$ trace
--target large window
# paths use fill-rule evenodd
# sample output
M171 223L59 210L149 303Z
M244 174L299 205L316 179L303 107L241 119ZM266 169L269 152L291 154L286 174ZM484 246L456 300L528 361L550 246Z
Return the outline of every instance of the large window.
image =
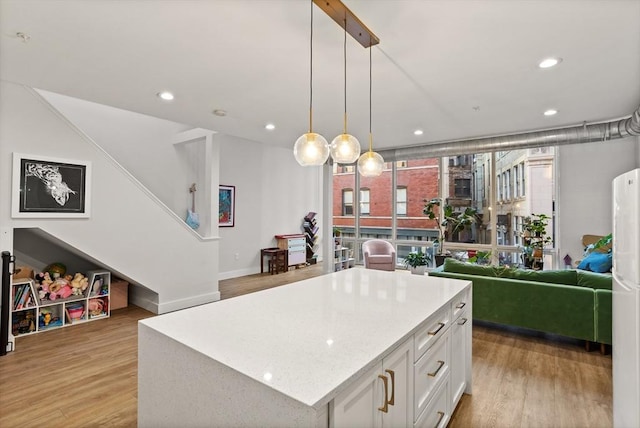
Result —
M433 252L433 243L444 236L444 250L464 259L463 252L473 261L473 254L482 254L482 260L491 259L492 263L521 265L521 230L524 219L534 213L547 215L553 219L553 202L556 198L553 175L555 158L553 147L545 150L527 149L500 152L499 156L493 153L478 153L452 157L399 160L390 160L379 177L362 177L355 171L344 168L334 169L334 224L341 228L344 239L352 240L353 248L359 249L366 239L379 238L391 241L399 251L407 252L417 248L427 249ZM430 219L423 212L426 202L436 199L440 202L438 219ZM442 207L446 207L448 217L446 226L442 227ZM556 251L550 246L546 250L547 257ZM545 263L544 269L554 268L554 263ZM527 183L531 185L529 195L525 191ZM470 220L457 225L457 219ZM551 223L549 229L550 236L555 226ZM357 263L362 255L356 250Z
M360 190L360 215L370 215L370 190L365 188L364 188Z
M342 216L350 216L354 215L353 208L353 190L349 189L344 189L342 192Z

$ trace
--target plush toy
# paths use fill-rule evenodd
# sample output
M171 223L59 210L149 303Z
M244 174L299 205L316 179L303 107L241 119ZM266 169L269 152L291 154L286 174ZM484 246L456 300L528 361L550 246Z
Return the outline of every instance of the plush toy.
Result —
M73 291L70 282L63 278L58 278L49 285L49 300L55 300L58 298L66 298L72 295Z
M104 307L104 303L102 299L91 299L88 304L89 310L90 315L95 316L100 315L103 311Z
M35 278L38 284L38 293L40 300L48 300L50 296L50 286L53 282L48 272L44 272L36 274Z
M88 286L88 278L84 276L84 275L80 273L76 273L72 280L70 280L71 287L73 288L73 295L82 295Z

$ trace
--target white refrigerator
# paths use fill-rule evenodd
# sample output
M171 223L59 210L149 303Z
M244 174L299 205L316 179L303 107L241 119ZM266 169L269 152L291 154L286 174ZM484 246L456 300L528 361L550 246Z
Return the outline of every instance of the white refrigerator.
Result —
M613 341L612 345L613 383L613 416L614 428L640 428L640 169L635 169L615 178L613 182L613 271Z

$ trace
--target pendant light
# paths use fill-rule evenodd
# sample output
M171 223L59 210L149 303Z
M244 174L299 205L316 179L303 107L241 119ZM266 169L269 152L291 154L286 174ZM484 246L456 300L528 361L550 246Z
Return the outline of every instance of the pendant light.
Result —
M344 25L344 45L343 49L344 65L344 128L343 133L334 138L330 146L330 151L332 159L337 163L342 164L350 164L355 162L360 155L360 144L357 138L347 133L347 57L346 53L347 45L347 30L346 32L347 23L345 18Z
M372 51L372 46L370 46L369 71L369 116L369 151L361 155L358 161L358 172L364 177L375 177L381 175L384 165L384 161L381 155L373 151L372 146Z
M329 146L327 140L321 135L313 132L312 127L312 117L313 71L313 0L310 0L311 11L310 40L310 95L309 118L309 132L304 134L296 140L294 147L294 156L297 162L303 166L316 166L323 165L327 160L329 156Z

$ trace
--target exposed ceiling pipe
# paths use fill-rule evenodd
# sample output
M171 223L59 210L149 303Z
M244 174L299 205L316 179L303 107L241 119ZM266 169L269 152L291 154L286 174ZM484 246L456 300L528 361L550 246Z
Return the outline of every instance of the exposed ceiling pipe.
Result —
M409 147L379 151L385 160L392 161L411 159L460 155L474 153L482 153L540 147L587 143L624 138L630 136L640 136L640 107L628 118L601 123L587 124L580 126L522 133L474 139L459 140Z

